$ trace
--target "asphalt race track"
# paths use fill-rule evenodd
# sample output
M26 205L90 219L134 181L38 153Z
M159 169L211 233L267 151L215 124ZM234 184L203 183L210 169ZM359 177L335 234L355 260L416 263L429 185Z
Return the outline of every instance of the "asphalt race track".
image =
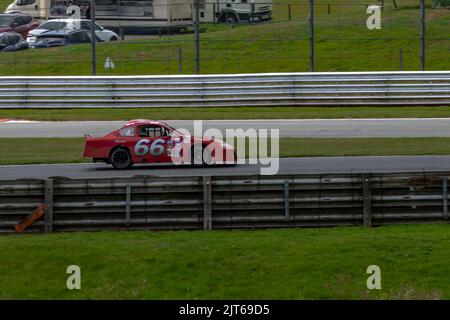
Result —
M203 128L233 129L240 128L247 129L280 128L280 135L287 137L443 137L450 137L450 119L368 119L306 120L210 120L203 122ZM234 167L227 167L221 166L201 168L192 168L188 166L146 165L135 166L130 169L122 171L114 170L111 166L103 164L82 163L84 164L52 164L0 166L0 179L41 178L57 177L80 178L127 177L138 176L188 176L211 175L257 175L261 173L261 165L240 164ZM450 156L397 156L379 157L334 157L288 158L280 159L279 174L288 174L368 172L409 172L432 171L450 171ZM11 137L81 137L85 132L95 136L101 136L123 126L124 121L88 121L86 122L12 122L0 123L0 138ZM194 121L167 121L174 127L191 129Z
M337 119L273 120L209 120L203 121L203 129L216 128L221 130L241 128L245 130L249 128L262 129L279 128L281 137L303 137L307 138L334 137L345 137L349 138L366 137L450 137L450 118L425 118L421 119ZM126 121L84 121L80 122L69 121L65 122L10 122L0 123L0 138L15 137L82 137L85 133L94 136L101 136L121 127ZM177 128L186 128L192 132L193 121L172 120L166 122Z
M259 175L261 166L245 164L229 167L217 167L195 168L179 166L144 165L132 167L131 169L121 171L115 170L110 166L105 164L98 164L84 163L82 164L56 164L0 166L0 179L7 180L26 178L34 178L38 179L54 177L81 178L103 178L143 176L191 176L214 175ZM434 171L450 171L450 156L381 156L379 157L331 157L309 158L288 158L280 159L280 174L340 173L381 172L411 172Z

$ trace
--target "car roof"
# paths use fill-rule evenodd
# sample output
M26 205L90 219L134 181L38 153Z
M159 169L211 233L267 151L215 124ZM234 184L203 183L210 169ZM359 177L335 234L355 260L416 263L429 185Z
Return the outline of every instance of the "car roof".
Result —
M18 16L29 16L31 15L21 12L9 12L7 13L0 13L0 17L3 16L15 17Z
M44 22L66 22L83 21L92 21L88 19L73 19L67 18L69 19L50 19Z
M126 126L135 125L158 125L163 123L159 121L157 121L145 119L135 119L128 121L126 124Z

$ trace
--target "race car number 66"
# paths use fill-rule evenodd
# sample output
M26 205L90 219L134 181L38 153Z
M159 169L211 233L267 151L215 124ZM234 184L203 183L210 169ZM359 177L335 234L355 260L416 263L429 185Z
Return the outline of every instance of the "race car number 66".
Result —
M158 139L154 140L151 144L150 140L146 139L140 139L136 144L134 150L136 156L144 156L148 154L149 154L153 156L158 156L164 153L164 146L162 145L166 142L165 141L164 139Z

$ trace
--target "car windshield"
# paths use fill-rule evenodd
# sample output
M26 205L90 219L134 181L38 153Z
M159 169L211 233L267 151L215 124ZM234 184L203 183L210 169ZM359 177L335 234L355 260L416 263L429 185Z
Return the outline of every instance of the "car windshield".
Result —
M178 131L178 130L168 124L169 123L164 122L160 122L166 127L168 137L169 136L178 135L182 135L182 133Z
M0 26L10 26L12 21L12 16L0 16Z
M54 30L59 30L65 28L67 24L66 22L50 21L44 23L38 27L39 29Z

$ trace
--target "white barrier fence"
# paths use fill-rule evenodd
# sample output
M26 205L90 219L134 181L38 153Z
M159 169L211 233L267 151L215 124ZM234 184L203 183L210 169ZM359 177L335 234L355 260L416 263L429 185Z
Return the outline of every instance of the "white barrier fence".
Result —
M160 76L111 76L83 77L79 76L53 77L0 77L0 108L87 108L130 107L227 107L250 106L297 106L394 105L450 105L450 71L434 72L358 72L336 73L284 73Z

